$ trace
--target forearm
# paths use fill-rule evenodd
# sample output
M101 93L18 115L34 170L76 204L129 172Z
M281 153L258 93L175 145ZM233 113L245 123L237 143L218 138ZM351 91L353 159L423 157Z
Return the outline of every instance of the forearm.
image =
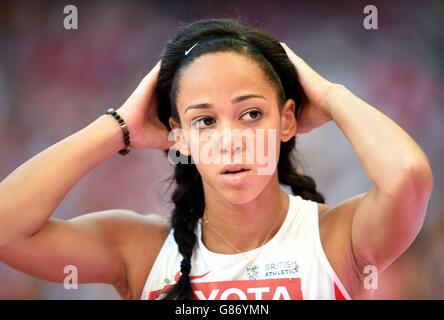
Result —
M90 124L82 129L44 150L18 167L0 183L0 244L19 236L30 236L39 230L48 220L65 196L82 177L105 159L117 153L123 146L121 129L117 121L109 115L102 115Z
M332 119L338 126L352 146L368 176L379 189L389 193L410 181L417 183L423 182L427 183L431 178L431 171L426 156L418 144L399 126L387 116L356 96L343 86L339 86L330 93L327 101L328 111Z

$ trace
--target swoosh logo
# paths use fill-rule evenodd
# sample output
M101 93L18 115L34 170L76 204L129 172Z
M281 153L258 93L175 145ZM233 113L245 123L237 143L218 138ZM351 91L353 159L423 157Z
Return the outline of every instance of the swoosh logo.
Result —
M185 55L189 55L188 54L197 44L197 43L193 45L190 49L186 50L185 51Z
M190 281L201 278L205 277L207 274L211 272L211 270L201 275L196 275L192 276L192 275L189 276L190 280ZM178 282L180 278L181 274L179 270L174 277L175 282Z

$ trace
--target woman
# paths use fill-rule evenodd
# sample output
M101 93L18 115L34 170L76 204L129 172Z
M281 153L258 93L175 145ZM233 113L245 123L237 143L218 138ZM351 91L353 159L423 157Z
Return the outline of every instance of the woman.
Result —
M75 265L80 283L110 283L125 299L313 299L370 298L375 286L368 279L372 272L380 273L410 246L422 226L433 183L433 178L427 157L411 137L389 118L354 95L343 86L329 82L314 71L288 47L262 32L229 19L206 19L189 24L166 46L161 59L117 112L125 120L133 149L170 149L169 156L179 155L182 160L175 162L173 202L175 206L169 223L155 215L142 216L128 210L117 209L91 213L66 221L50 217L67 193L82 176L122 148L122 128L112 116L104 114L83 129L50 147L23 164L0 183L0 259L15 268L47 280L63 282L65 265ZM308 132L330 121L334 121L351 144L373 184L367 193L357 195L333 207L326 205L312 178L297 173L291 158L296 135ZM267 164L274 169L261 175L259 161L247 162L246 157L252 153L252 145L260 148L267 156ZM225 162L194 161L211 147L214 155L224 156ZM253 132L253 144L235 133L234 129ZM279 184L290 186L293 195L282 191ZM259 140L259 128L267 133L266 140ZM174 132L174 141L167 136Z

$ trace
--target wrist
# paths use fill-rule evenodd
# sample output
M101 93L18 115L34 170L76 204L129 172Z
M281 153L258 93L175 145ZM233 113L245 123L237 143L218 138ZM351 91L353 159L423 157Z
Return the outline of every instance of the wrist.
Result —
M98 117L94 123L96 126L101 128L100 131L106 141L104 145L112 154L117 153L124 147L124 143L122 137L122 128L113 116L109 114L103 114Z
M342 101L346 95L350 94L350 92L344 85L340 84L332 83L326 90L324 96L324 102L321 107L325 114L332 120L334 120L334 111L335 109L338 105L337 101Z
M108 108L106 112L107 115L111 115L118 123L122 130L122 134L123 138L124 146L122 149L118 151L119 154L124 155L128 154L130 151L130 140L129 131L126 123L123 117L113 108Z

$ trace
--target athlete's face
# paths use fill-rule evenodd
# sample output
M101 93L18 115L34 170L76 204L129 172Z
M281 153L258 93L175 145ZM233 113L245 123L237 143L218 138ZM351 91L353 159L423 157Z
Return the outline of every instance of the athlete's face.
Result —
M177 146L182 154L191 155L202 178L205 193L219 194L233 203L245 203L255 198L277 174L276 170L281 141L287 141L295 134L296 124L294 113L294 101L289 99L283 106L279 106L277 90L268 79L258 64L248 57L232 52L222 52L202 55L183 69L178 84L177 105L183 132ZM223 172L224 166L241 163L248 171L236 174ZM180 126L170 119L170 123L174 129Z

